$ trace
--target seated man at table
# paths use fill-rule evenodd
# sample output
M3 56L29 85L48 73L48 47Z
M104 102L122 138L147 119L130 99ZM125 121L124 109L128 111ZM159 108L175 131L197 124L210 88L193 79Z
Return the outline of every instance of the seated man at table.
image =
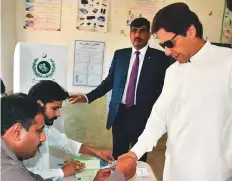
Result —
M37 102L31 99L25 94L20 93L7 96L1 98L1 180L4 181L43 181L42 177L39 176L28 171L24 165L23 166L22 160L27 159L33 157L41 144L46 138L43 130L44 126L44 117L43 112L41 108Z
M71 163L65 164L62 168L52 169L50 168L49 157L49 146L53 147L63 151L68 154L76 155L77 157L81 153L92 155L98 157L107 162L114 159L109 152L95 149L78 142L71 139L67 138L65 134L61 134L57 129L52 126L54 121L60 116L60 109L62 106L62 102L68 98L69 94L57 83L53 81L49 80L43 80L33 86L29 91L28 95L39 103L43 107L45 116L45 127L44 129L47 139L42 145L34 158L24 161L25 166L31 171L42 176L44 179L50 178L55 181L64 179L62 177L73 175L77 170Z
M22 160L34 157L41 143L45 141L46 137L44 131L44 116L43 111L37 102L29 98L26 94L19 93L15 94L1 98L1 167L1 181L44 181L44 180L41 176L28 171L24 165L22 164ZM123 175L133 175L130 169L130 174L127 173L129 162L125 166L124 162L120 167L120 161L118 167L116 167L117 173L111 176L111 179L115 178L119 181L123 181ZM110 176L110 169L105 169L99 171L94 180L95 181L100 181L104 180ZM77 165L81 167L80 163L77 161L72 163L75 170ZM51 181L51 179L47 179L46 181Z

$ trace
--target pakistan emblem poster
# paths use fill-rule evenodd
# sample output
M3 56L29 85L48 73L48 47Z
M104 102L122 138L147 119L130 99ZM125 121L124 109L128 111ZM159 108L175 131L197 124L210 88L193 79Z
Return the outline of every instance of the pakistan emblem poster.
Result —
M22 43L18 43L15 48L14 63L14 92L22 92L27 93L31 86L32 86L41 80L53 80L59 83L62 87L67 88L66 84L67 74L66 63L67 65L67 47L63 46L45 45L40 44Z
M52 78L54 74L56 69L56 65L54 60L46 56L48 55L44 53L41 56L41 58L38 57L34 59L32 66L32 68L34 75L38 78Z

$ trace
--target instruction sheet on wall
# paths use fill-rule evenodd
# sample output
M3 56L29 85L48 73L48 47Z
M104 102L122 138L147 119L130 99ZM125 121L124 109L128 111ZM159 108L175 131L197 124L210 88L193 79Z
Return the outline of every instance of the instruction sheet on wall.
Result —
M75 43L75 53L74 57L73 74L73 86L78 86L95 87L99 85L101 83L102 79L103 70L104 54L105 43L104 42L92 41L88 41L76 40Z
M25 0L25 22L24 27L25 29L40 30L49 30L60 31L61 25L61 10L62 0Z
M109 0L79 0L78 3L77 27L77 29L88 30L103 32L107 32L107 26L109 10Z

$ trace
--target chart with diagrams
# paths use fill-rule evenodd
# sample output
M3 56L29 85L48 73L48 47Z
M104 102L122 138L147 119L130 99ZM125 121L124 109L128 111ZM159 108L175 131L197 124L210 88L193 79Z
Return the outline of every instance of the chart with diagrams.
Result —
M80 0L78 4L77 27L76 25L77 29L90 30L104 32L108 31L107 30L107 25L109 10L109 0Z

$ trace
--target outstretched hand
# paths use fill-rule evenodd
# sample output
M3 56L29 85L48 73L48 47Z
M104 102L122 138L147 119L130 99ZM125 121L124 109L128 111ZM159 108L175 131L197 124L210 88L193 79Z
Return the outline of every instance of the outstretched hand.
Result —
M87 101L85 96L81 94L74 94L76 95L72 95L69 97L69 101L71 104L80 103L86 103Z

